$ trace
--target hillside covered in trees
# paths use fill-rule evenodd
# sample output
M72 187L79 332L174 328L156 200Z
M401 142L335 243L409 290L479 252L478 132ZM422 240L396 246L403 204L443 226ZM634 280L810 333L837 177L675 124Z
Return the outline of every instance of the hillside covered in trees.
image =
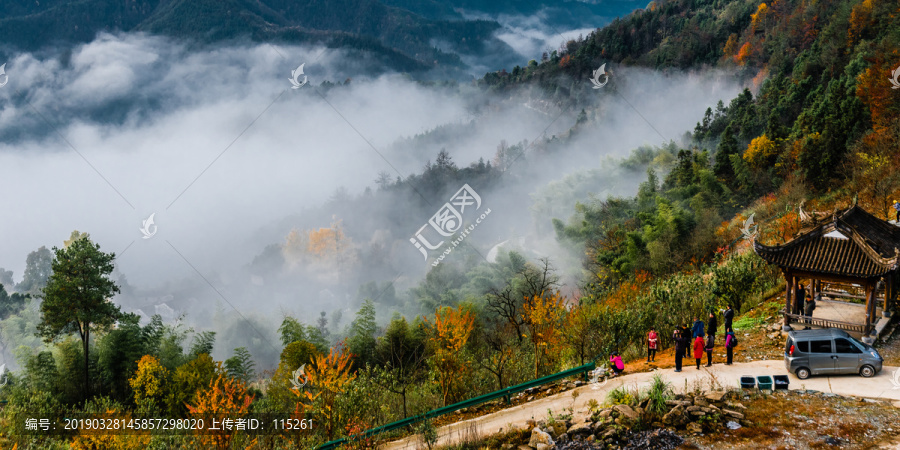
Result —
M900 92L890 81L900 61L900 2L864 0L778 0L770 4L749 0L661 0L525 65L486 74L474 86L497 95L517 96L526 89L547 111L582 110L571 130L530 143L500 144L495 160L458 167L444 151L419 174L402 179L380 174L377 188L356 196L342 191L330 202L349 212L390 203L399 222L432 212L426 198L442 198L465 182L489 193L512 183L528 182L513 167L556 156L604 117L602 106L584 100L593 70L607 63L610 95L629 80L616 79L628 67L662 72L720 73L742 79L747 89L709 109L681 139L637 149L608 168L642 180L635 195L583 196L573 211L542 219L545 227L582 264L578 286L564 285L562 272L552 259L536 259L508 250L489 263L473 248L461 247L452 258L430 270L409 292L396 292L392 284L358 280L361 306L342 328L335 317L282 317L274 345L247 331L248 346L235 348L223 362L210 357L217 335L154 319L147 323L102 301L117 288L95 278L84 279L100 293L77 304L94 314L92 338L78 333L92 327L68 320L59 300L65 297L67 264L79 258L102 274L111 275L110 255L77 233L61 248L36 250L21 283L0 271L0 340L20 345L21 370L9 374L0 398L7 401L0 416L0 445L24 448L166 447L305 448L604 357L614 350L631 357L640 354L646 328L671 329L710 309L730 304L740 313L780 289L778 274L746 249L739 226L754 213L764 242L784 242L796 231L798 207L826 212L856 202L880 217L891 218L891 201L900 195ZM14 417L19 413L64 414L80 412L182 418L201 413L273 413L315 421L310 432L256 437L237 431L211 436L81 435L67 438L16 434ZM266 249L249 267L259 277L283 268L317 262L313 270L339 278L347 264L387 267L390 245L368 247L364 253L347 253L357 232L337 221L329 228L299 230ZM269 370L255 367L254 356L273 351L278 364ZM572 190L542 191L544 205L560 200ZM380 305L396 312L388 320L376 320ZM31 327L37 325L47 345L40 347ZM579 180L567 177L561 184L577 185ZM451 126L433 133L454 133Z

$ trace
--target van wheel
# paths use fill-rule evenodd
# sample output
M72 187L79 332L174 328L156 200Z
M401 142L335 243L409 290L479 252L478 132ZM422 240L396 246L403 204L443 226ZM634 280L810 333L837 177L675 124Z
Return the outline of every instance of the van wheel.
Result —
M796 374L799 379L804 380L810 377L810 372L808 368L803 367L796 369Z
M863 377L869 378L875 375L875 370L872 366L868 365L863 365L865 366L862 366L859 373Z

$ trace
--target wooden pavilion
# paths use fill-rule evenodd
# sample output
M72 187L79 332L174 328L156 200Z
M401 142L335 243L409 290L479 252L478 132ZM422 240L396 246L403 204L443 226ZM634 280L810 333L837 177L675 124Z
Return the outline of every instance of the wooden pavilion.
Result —
M890 317L896 300L900 254L900 227L875 217L858 206L854 206L831 214L809 215L801 211L802 227L795 237L784 244L769 246L753 241L754 250L762 259L781 268L786 280L786 291L784 315L784 331L792 330L790 323L803 321L803 325L838 328L860 333L867 340L872 340L875 331L877 303L881 303L883 317ZM865 303L864 320L849 321L802 316L803 298L797 298L797 287L800 280L808 280L806 292L855 303Z

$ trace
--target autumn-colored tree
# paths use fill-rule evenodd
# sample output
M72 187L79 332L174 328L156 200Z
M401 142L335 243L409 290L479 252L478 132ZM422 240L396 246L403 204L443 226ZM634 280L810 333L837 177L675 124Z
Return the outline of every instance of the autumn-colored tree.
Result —
M772 219L765 224L760 224L757 240L770 245L784 243L791 239L800 229L801 224L798 212L794 210Z
M164 400L167 393L167 386L169 379L169 373L167 369L160 364L159 359L153 356L145 355L138 362L138 367L133 377L128 380L134 394L135 403L139 404L145 401L151 401L158 406L162 406Z
M752 44L748 41L743 44L735 57L735 62L742 66L746 64L753 50Z
M585 365L587 361L595 359L602 352L600 329L600 324L597 319L600 313L600 303L587 301L578 304L573 304L565 317L563 339L581 365Z
M751 141L743 156L743 158L751 168L758 170L771 166L774 159L777 155L778 149L775 142L764 134Z
M177 368L172 376L172 382L168 390L167 403L168 411L171 416L178 417L182 416L187 412L186 405L196 394L200 390L209 385L210 382L216 378L216 364L208 354L201 354L197 357Z
M864 36L866 30L870 29L875 24L872 16L873 10L873 0L864 0L853 7L849 21L848 34L848 47L852 47L857 42Z
M727 40L723 48L723 56L726 58L734 58L738 49L738 38L737 34L732 33Z
M279 364L266 387L266 398L277 408L288 410L295 408L297 403L297 391L291 381L295 371L305 364L304 371L319 353L314 344L303 340L290 342L282 351Z
M892 219L894 215L892 205L893 201L900 186L900 174L897 170L900 159L900 154L896 150L900 142L900 123L894 123L891 127L871 131L864 136L857 145L852 159L847 162L851 175L850 184L859 195L859 202L861 206L885 219Z
M81 428L78 435L73 437L69 448L73 450L91 450L106 449L129 450L144 450L149 446L152 438L151 434L129 434L125 432L110 432L106 430L93 430L85 428ZM132 414L122 412L115 409L106 409L103 418L112 418L121 422L119 423L128 423L132 418Z
M530 339L534 348L534 377L536 378L540 376L542 366L552 366L559 358L564 341L562 331L566 315L565 300L558 291L550 295L537 295L525 302L523 316L530 335Z
M345 391L348 384L356 378L356 374L351 373L351 367L352 355L341 347L333 347L328 355L315 354L311 363L306 368L307 383L303 389L295 389L294 394L301 398L293 414L299 418L304 418L306 413L315 413L324 427L325 432L329 439L333 438L336 431L342 429L350 418L341 416L340 412L336 407L337 398Z
M307 232L300 230L294 229L289 232L282 248L282 253L285 261L292 265L296 265L302 262L307 250L309 243L309 237Z
M444 405L449 404L458 397L457 387L458 383L470 369L470 365L466 363L466 359L463 350L474 328L474 316L460 305L456 308L444 307L437 310L430 340L433 351L430 361L440 387Z
M900 90L891 88L889 80L897 56L889 57L878 53L873 59L873 64L857 77L856 95L870 110L873 131L877 133L882 133L893 124L900 121Z
M187 405L188 412L205 416L206 420L213 420L236 419L249 412L253 396L247 393L247 388L241 380L229 376L223 367L220 361L216 368L216 376L206 387L195 393L192 403ZM230 448L233 439L235 434L235 430L222 427L218 430L212 430L210 426L205 430L198 430L198 440L204 448L214 447L222 450Z
M764 30L767 23L767 18L769 9L766 3L761 3L758 7L756 12L751 15L751 26L750 24L751 32L755 33L760 27L761 23Z

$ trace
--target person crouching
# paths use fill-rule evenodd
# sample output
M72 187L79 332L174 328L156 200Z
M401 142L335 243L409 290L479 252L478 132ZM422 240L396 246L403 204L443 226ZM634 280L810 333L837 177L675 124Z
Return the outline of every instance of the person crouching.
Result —
M624 371L624 364L621 358L617 352L613 352L610 357L610 364L613 371L613 376L616 376L620 374Z

